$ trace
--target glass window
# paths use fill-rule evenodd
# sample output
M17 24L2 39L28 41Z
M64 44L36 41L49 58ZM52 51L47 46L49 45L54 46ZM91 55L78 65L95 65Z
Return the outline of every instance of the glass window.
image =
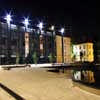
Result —
M86 52L84 50L84 55L86 55Z
M83 45L83 49L85 49L85 45Z
M89 45L89 49L91 49L91 45Z
M79 48L81 49L81 45Z

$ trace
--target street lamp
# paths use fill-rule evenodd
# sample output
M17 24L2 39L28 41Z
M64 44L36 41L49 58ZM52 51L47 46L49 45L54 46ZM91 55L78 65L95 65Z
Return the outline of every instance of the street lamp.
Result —
M54 31L55 27L56 26L51 26L51 30Z
M29 23L29 19L27 18L25 18L23 23L24 23L25 27L25 55L26 59L29 53L29 34L27 32L26 34Z
M7 52L7 60L8 64L7 62L8 65L10 60L11 54L11 50L10 52L11 48L11 31L10 33L11 27L10 22L12 21L11 16L10 14L7 14L5 18L5 19L7 23L7 31L8 33L8 28L9 26L9 30L8 39L6 43L7 49L8 49Z
M7 24L10 24L11 20L12 22L11 15L9 14L7 14L5 18L7 22Z
M39 37L40 41L39 45L40 43L40 58L41 58L45 57L43 55L44 52L42 51L44 50L43 45L43 39L42 32L43 26L43 22L41 22L36 26L39 28L40 32Z
M64 43L63 38L65 30L64 28L61 28L60 33L61 31L62 39L62 63L64 63ZM62 65L63 71L64 74L64 67Z
M55 26L52 25L50 29L51 29L52 33L51 45L52 51L52 64L54 60L54 58L53 60L54 56L54 48L55 44L54 37L53 38L54 34Z
M29 19L27 18L25 18L24 22L23 22L25 26L25 31L26 33L29 23Z
M36 26L40 29L40 33L42 31L43 27L43 22L41 22Z
M61 28L60 32L61 32L63 36L65 29L63 28Z

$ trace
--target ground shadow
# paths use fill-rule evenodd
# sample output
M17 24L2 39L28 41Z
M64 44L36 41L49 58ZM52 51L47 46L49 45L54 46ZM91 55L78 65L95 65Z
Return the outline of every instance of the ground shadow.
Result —
M1 83L0 82L0 87L13 97L17 100L25 100L25 99L10 89Z
M46 71L50 72L59 73L60 71L56 69L50 69Z
M91 83L80 82L76 82L78 83L92 88L99 89L100 89L100 84L95 83L91 84L93 83L89 84Z
M91 84L87 83L89 84L81 82L77 82L73 81L73 85L79 87L81 89L94 94L99 95L100 95L100 83L99 85L97 84Z

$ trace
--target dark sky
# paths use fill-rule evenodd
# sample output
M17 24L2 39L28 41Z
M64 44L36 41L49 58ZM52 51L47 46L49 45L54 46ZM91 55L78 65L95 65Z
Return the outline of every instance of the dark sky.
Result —
M1 11L0 15L3 15L3 12L11 10L13 14L18 16L22 16L27 15L25 16L30 16L31 19L37 16L40 17L46 17L49 23L58 24L63 26L68 24L72 25L72 31L75 36L77 36L83 34L87 36L97 34L100 32L99 27L99 23L97 26L96 19L96 12L97 8L96 4L96 0L64 0L66 1L60 0L45 0L47 1L40 0L42 1L34 0L36 1L32 0L0 0L0 7Z

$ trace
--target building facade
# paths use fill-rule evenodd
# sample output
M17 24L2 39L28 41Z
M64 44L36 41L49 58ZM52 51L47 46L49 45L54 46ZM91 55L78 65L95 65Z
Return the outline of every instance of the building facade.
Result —
M56 60L54 59L53 58L53 57L57 56L55 54L55 38L54 40L55 35L53 34L52 36L52 32L47 31L43 31L42 33L37 30L39 29L33 29L29 28L26 30L24 26L14 25L15 24L10 24L10 26L7 25L7 23L0 22L0 64L14 64L31 63L39 63L39 62L41 58L41 55L44 60L45 58L45 63L48 58L48 62L47 60L48 63L51 58L52 58L53 60L50 61L53 62Z
M13 64L20 63L24 63L25 57L26 55L26 51L28 54L28 50L25 49L28 49L25 44L27 44L26 41L28 42L26 38L27 37L26 34L28 35L28 33L25 33L25 27L21 26L22 27L12 24L11 23L9 27L7 24L7 23L0 22L0 64ZM30 32L31 34L31 31Z
M0 22L0 64L15 64L32 63L62 63L62 46L61 37L60 35L56 35L56 33L55 31L47 30L43 30L41 31L37 28L33 29L31 28L27 28L27 29L23 26L11 24L10 25L6 24L8 23ZM67 37L64 37L63 41L64 43L64 63L67 63L71 61L70 55L70 51L71 39Z
M62 36L60 36L58 35L56 36L56 61L57 63L71 63L72 61L71 61L71 38L68 37L63 37L63 45L64 47L63 47L63 52L62 52ZM63 61L62 59L64 59L64 62ZM63 53L63 56L62 56L62 53ZM64 58L63 57L64 57Z
M94 51L93 47L93 43L83 43L79 44L73 45L73 56L74 54L73 58L74 56L74 61L76 61L81 62L79 61L85 62L83 61L93 62L94 60L94 53L93 49Z

